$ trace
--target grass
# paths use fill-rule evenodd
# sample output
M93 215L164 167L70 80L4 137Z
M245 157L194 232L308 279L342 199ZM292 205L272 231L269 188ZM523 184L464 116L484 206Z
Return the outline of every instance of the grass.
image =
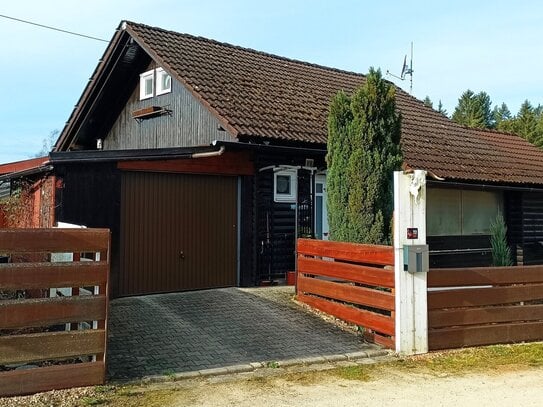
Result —
M414 371L418 373L438 375L451 375L456 376L486 371L498 371L537 367L543 367L543 343L534 343L523 345L497 345L493 346L435 353L425 355L401 358L382 364L341 367L332 371L334 375L343 379L367 381L380 377L387 371Z
M515 345L501 345L442 352L436 352L419 356L395 358L388 362L338 367L321 371L313 370L298 372L289 371L281 372L272 360L267 367L276 372L267 376L252 376L248 378L238 378L234 376L227 379L233 387L249 389L253 391L266 391L272 389L280 382L309 386L333 379L351 380L367 382L403 373L439 376L460 376L472 373L512 371L533 368L543 368L543 343ZM83 406L113 406L134 407L138 406L155 407L174 404L182 400L185 405L198 404L198 388L204 387L209 391L213 391L213 386L221 385L204 379L193 382L175 382L158 385L126 386L98 386L94 388L94 394L81 400Z

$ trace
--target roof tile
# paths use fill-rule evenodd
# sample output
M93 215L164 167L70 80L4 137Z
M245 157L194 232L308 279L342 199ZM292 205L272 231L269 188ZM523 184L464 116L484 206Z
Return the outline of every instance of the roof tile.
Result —
M337 91L343 90L349 93L365 81L364 75L294 60L211 40L134 23L127 23L131 33L156 53L161 63L208 103L242 136L316 143L327 143L327 116L331 99ZM412 168L426 169L441 177L486 182L543 184L543 151L515 135L485 130L477 130L458 125L397 87L397 105L402 115L402 146L405 163Z

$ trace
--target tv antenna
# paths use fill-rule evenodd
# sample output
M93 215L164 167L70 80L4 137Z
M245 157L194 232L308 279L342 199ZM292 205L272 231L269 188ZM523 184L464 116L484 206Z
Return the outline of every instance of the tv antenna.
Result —
M405 80L407 75L409 75L410 79L410 93L412 93L413 81L413 42L411 42L411 50L409 66L407 64L407 55L404 56L404 59L401 73L399 76L391 73L388 69L386 73L386 74L395 78L399 79L403 81Z

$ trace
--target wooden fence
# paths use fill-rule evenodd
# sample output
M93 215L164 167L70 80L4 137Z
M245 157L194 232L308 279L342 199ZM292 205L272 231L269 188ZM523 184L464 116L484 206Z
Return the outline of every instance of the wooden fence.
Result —
M493 344L543 340L543 266L518 266L516 267L484 268L430 269L428 276L428 338L430 350Z
M298 300L335 317L365 328L367 338L386 347L394 348L395 325L394 320L394 256L392 247L303 239L298 239L297 274L296 290Z
M9 293L11 298L0 301L0 396L20 395L56 389L100 384L104 383L106 350L110 235L107 229L2 229L0 233L0 254L9 254L13 262L0 265L0 290L6 298ZM61 262L41 261L52 257L49 253L70 253L71 262ZM71 288L71 296L48 297L51 288L67 288ZM44 298L27 298L40 297L36 292L41 293Z

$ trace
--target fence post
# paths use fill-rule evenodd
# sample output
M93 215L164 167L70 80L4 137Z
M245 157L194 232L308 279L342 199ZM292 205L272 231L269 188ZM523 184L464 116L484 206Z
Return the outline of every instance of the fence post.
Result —
M425 171L418 171L408 174L397 170L394 174L394 244L395 266L395 344L397 353L412 354L426 353L428 349L427 292L427 273L411 273L404 270L403 245L426 244L426 200ZM416 228L418 233L414 235L412 230L408 239L408 228Z

